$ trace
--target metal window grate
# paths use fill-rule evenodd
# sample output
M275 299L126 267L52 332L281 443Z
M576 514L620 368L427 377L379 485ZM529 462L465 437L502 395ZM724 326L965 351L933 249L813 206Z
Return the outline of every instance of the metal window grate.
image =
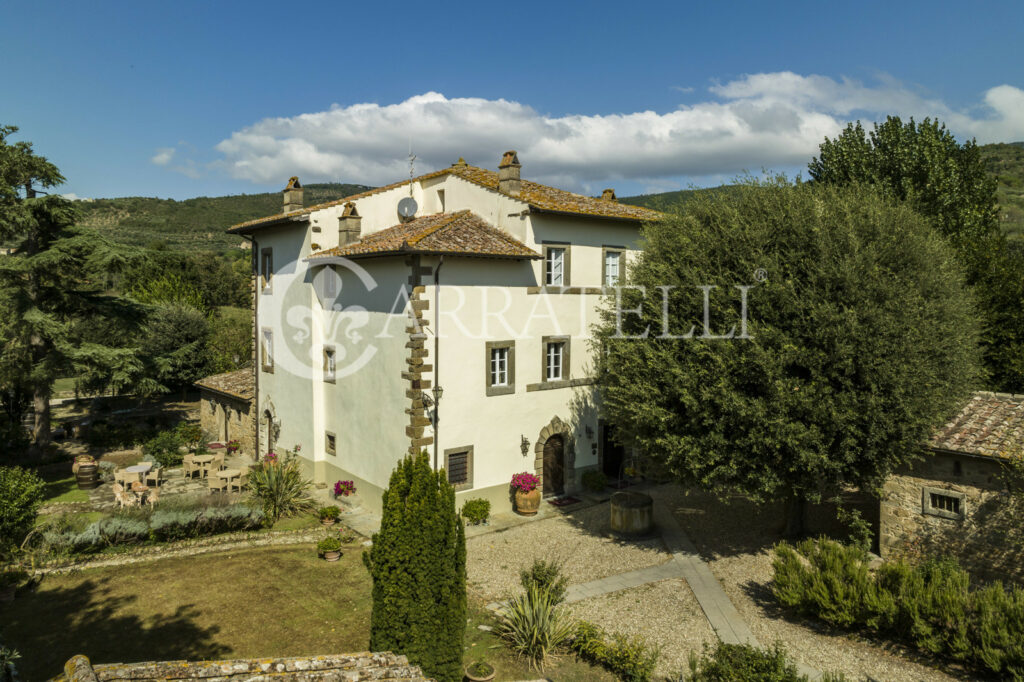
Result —
M448 456L448 481L453 485L459 485L467 483L469 479L469 451L450 453Z
M936 493L930 493L930 504L933 509L946 512L953 514L960 514L960 499L957 497L943 495Z

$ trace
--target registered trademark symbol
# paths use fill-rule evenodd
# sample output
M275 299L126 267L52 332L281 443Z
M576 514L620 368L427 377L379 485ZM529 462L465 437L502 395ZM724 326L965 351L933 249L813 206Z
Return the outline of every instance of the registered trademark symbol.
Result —
M759 282L763 282L767 280L768 274L766 270L762 268L759 268L754 271L754 279Z

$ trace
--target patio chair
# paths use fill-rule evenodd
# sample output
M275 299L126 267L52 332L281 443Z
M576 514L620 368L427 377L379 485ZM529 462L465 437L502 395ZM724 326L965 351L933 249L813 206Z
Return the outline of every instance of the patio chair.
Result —
M209 487L211 492L218 491L223 492L227 492L228 488L228 482L226 479L216 476L209 476L208 481Z
M209 471L214 472L222 470L226 468L225 463L225 454L216 455L209 465Z
M121 484L122 488L130 486L133 481L138 480L138 475L127 472L123 467L114 471L114 479L117 484Z
M243 488L247 485L249 474L249 465L244 465L239 468L240 473L239 477L232 479L229 483L229 489L233 491L237 487L237 492L241 493Z
M135 506L140 503L138 498L132 492L127 492L123 486L115 482L112 487L114 492L115 498L121 508Z
M201 467L193 459L194 455L190 454L186 454L183 459L183 473L185 477L192 478L194 473L199 473L201 477Z
M154 487L150 488L146 497L146 501L151 507L155 506L155 502L159 501L160 493L160 487Z
M163 477L162 475L163 471L161 467L156 467L147 472L144 478L144 483L148 486L152 483L153 487L158 487L163 481Z

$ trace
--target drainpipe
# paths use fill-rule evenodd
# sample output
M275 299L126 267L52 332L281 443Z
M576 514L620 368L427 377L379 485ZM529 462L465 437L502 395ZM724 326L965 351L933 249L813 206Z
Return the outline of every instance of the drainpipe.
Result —
M253 352L251 356L253 365L254 383L254 395L252 407L252 416L255 426L255 450L253 456L257 462L260 458L259 397L259 354L258 311L260 295L258 266L259 262L258 251L258 243L255 236L239 235L251 243L251 276L254 281L253 288L253 314L252 329L253 339Z
M435 388L439 386L439 338L440 334L439 323L440 294L439 289L439 274L444 262L444 256L440 255L438 263L434 270L434 294L435 298L434 315L434 363L433 368ZM439 425L439 412L440 400L435 398L434 405L434 470L438 471Z

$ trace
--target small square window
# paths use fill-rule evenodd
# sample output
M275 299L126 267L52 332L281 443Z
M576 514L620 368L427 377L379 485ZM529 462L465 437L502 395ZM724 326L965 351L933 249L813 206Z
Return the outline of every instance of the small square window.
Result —
M472 488L473 460L473 445L445 450L445 469L447 473L449 483L457 490L463 490Z
M325 437L325 447L326 453L332 455L336 455L336 435L332 432L326 432Z
M324 365L323 369L324 373L324 381L327 382L334 383L336 379L336 351L334 347L329 346L324 348Z
M956 520L964 520L966 513L966 494L946 489L928 487L924 487L922 491L922 512L927 515Z

